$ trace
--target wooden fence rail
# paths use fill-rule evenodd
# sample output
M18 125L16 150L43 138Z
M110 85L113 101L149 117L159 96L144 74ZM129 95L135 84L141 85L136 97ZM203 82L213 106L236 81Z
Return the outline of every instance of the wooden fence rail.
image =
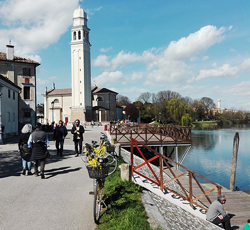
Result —
M221 195L221 186L209 180L194 172L190 170L184 166L161 154L140 142L130 137L131 158L132 174L135 173L141 176L151 182L159 186L162 192L164 188L165 188L178 196L189 202L191 207L195 205L207 211L206 207L202 206L196 202L203 197L205 197L211 205L211 201L209 198L208 194L212 192L217 189L218 195ZM144 160L144 163L140 164L141 165L134 166L133 161L134 148L135 146L141 156ZM171 173L173 177L169 180L164 182L163 173L163 161ZM177 176L175 174L168 162L174 163L186 171ZM149 168L152 174L153 179L148 177L141 173L137 171L140 167L145 166L145 165ZM197 178L198 177L215 186L208 191L205 191L201 184L200 184ZM189 188L186 190L179 180L180 176L181 177L185 175L189 175ZM202 193L198 197L193 197L193 187L192 182L194 178L195 183L196 182ZM154 155L150 159L146 159L143 153L138 146L142 146L148 149ZM159 159L159 175L157 176L150 164L153 160ZM176 181L180 187L183 193L176 191L167 186L171 182Z

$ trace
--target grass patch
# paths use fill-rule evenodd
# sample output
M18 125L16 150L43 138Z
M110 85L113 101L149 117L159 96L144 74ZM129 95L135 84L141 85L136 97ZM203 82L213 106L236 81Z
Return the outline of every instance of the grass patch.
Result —
M113 174L107 177L105 183L105 193L106 197L105 202L109 209L103 211L100 218L99 223L97 226L97 230L126 230L151 230L150 226L147 220L147 215L141 201L141 195L142 191L141 187L137 185L130 181L121 181L120 176L120 168L117 168L117 171ZM120 165L122 162L120 160Z
M210 127L217 126L218 125L217 121L199 121L195 122L192 122L192 126L203 127Z

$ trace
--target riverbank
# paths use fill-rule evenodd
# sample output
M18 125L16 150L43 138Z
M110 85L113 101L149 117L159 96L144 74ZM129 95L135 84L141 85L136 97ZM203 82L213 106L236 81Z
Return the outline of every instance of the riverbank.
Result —
M198 122L193 122L191 123L192 127L201 127L206 128L218 126L218 122L216 121L196 121Z

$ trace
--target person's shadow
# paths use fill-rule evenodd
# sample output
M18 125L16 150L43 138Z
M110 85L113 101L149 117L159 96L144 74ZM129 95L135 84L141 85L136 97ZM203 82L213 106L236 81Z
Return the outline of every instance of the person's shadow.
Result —
M77 171L81 169L81 167L76 168L72 169L69 168L71 167L59 167L61 168L56 168L48 170L45 171L46 176L46 180L47 179L51 178L55 176L64 174Z

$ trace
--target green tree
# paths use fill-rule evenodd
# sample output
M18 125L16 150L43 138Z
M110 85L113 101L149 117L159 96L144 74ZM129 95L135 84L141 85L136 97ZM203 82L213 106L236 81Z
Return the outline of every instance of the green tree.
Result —
M37 107L37 113L41 115L44 115L44 104L42 103L40 104L38 104Z
M122 105L126 105L130 103L131 103L131 102L128 97L120 95L118 95L116 99L117 103L121 104Z
M194 100L192 107L193 107L194 111L193 116L193 120L199 120L199 121L204 119L205 117L205 108L204 104L197 100Z
M182 118L182 116L185 116L187 112L188 113L191 113L192 109L187 105L180 100L176 98L173 98L168 102L167 109L169 113L173 119L175 123L180 124L181 124Z
M191 125L192 119L187 112L183 117L182 115L182 126L187 126Z
M131 121L136 121L139 116L139 111L136 105L134 104L127 104L125 110L126 115L129 116Z

